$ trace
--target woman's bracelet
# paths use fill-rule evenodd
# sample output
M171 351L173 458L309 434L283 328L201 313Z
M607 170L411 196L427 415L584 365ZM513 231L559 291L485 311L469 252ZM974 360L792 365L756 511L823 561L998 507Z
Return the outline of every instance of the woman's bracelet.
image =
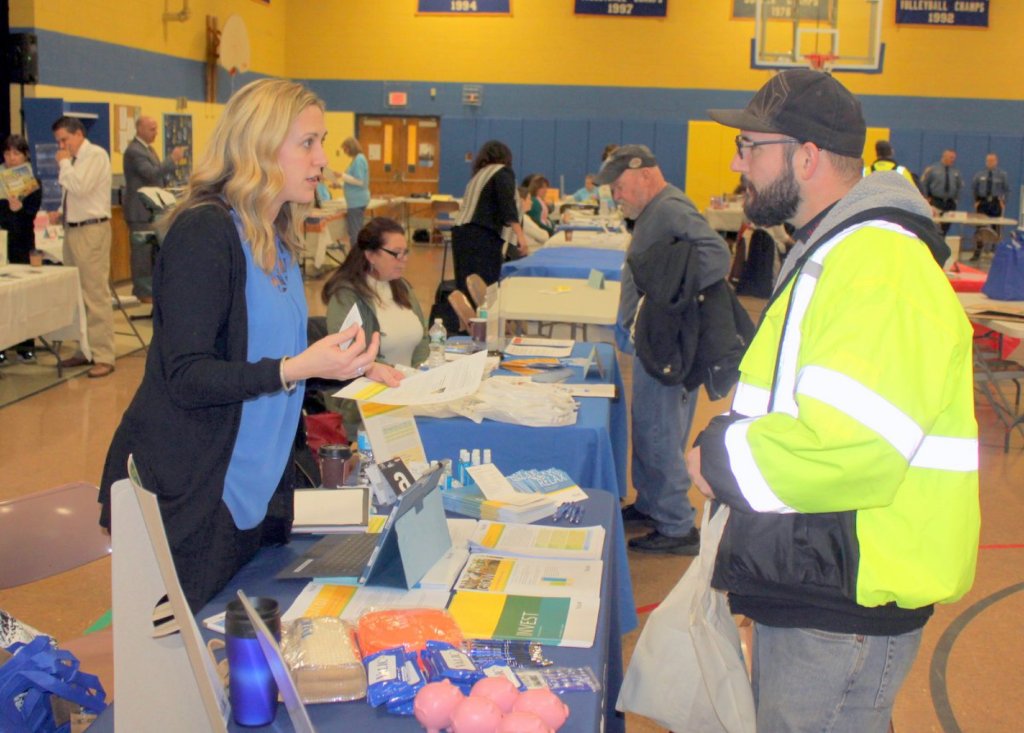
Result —
M292 393L296 388L296 382L289 383L286 378L285 373L285 363L289 357L283 357L279 363L279 373L282 389L287 393Z

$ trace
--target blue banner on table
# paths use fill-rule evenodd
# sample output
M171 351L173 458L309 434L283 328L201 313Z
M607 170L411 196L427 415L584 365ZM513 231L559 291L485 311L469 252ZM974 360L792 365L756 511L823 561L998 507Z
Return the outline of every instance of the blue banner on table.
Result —
M896 24L916 24L936 26L959 26L988 27L989 0L896 0Z
M488 14L511 14L511 0L418 0L417 12L423 14L450 14L465 15Z
M594 15L628 17L666 17L668 0L634 0L630 1L610 0L575 0L575 15Z
M763 0L763 6L765 10L764 17L769 20L790 20L794 19L809 20L829 20L832 4L831 0L801 0L797 3L792 0ZM733 0L733 18L754 18L756 10L756 0Z

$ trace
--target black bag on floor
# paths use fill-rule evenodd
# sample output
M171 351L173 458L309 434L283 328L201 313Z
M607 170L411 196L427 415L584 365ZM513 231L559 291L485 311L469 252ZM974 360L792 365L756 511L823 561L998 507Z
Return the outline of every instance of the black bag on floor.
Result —
M434 302L430 310L428 326L432 325L435 319L441 318L448 334L453 335L460 333L458 317L448 300L448 295L456 290L456 280L442 280L437 287Z

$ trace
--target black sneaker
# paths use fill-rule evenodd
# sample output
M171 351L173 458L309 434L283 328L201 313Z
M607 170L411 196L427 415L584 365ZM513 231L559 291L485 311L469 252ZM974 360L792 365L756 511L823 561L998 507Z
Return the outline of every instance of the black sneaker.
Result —
M621 512L622 520L624 525L637 524L641 524L645 526L654 526L654 521L649 515L645 514L636 508L635 504L630 504L622 507Z
M629 549L640 552L662 554L669 554L685 556L695 556L699 554L700 542L699 530L692 528L688 534L680 537L670 537L662 534L656 530L644 536L631 539L628 542Z

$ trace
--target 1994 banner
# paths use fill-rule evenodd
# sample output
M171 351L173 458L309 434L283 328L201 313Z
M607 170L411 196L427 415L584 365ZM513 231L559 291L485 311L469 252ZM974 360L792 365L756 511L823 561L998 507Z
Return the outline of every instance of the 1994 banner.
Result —
M418 0L417 12L421 14L436 14L479 15L489 14L496 15L509 15L511 11L511 0Z

